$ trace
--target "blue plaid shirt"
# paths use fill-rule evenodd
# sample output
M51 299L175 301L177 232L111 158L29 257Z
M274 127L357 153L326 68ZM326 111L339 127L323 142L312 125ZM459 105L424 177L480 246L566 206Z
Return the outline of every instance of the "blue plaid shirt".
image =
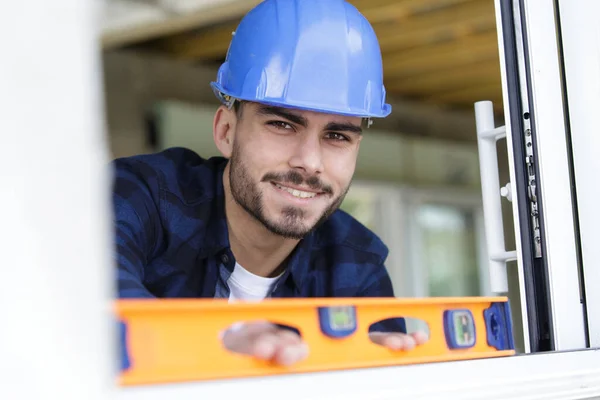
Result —
M113 198L119 298L226 298L230 295L227 283L236 262L229 245L222 179L227 160L218 156L205 160L189 149L173 148L161 152L113 160L114 174ZM345 212L338 210L324 223L300 241L290 258L286 270L272 287L270 297L390 297L394 295L390 278L384 266L388 252L387 248L378 237ZM405 332L404 320L399 318L384 329Z

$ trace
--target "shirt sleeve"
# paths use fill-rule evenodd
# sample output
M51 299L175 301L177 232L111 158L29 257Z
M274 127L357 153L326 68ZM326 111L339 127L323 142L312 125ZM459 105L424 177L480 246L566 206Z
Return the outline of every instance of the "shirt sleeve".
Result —
M138 161L131 159L118 159L113 161L114 173L113 191L112 196L114 223L115 255L118 275L117 279L118 297L123 298L151 298L155 297L148 289L144 283L145 268L151 258L160 239L159 188L156 173L151 173L152 169Z
M379 265L368 277L366 281L361 288L359 294L360 297L395 297L394 291L390 277L384 265ZM387 319L376 323L369 327L369 332L394 332L405 333L407 332L405 319L401 316L391 315Z

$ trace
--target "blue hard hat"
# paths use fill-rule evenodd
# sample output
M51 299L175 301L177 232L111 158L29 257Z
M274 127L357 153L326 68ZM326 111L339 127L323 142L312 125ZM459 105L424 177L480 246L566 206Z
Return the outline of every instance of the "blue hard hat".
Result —
M221 101L229 105L236 99L256 102L278 106L368 118L373 117L385 117L391 113L391 106L385 103L386 92L383 83L382 59L379 44L373 28L363 15L352 5L342 0L264 0L244 16L233 36L224 62L219 68L216 81L210 84Z

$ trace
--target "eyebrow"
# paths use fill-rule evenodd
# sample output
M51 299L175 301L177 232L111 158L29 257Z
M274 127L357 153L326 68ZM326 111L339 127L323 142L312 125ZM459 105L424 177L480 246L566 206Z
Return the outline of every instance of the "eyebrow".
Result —
M296 124L306 127L308 126L308 121L306 118L288 111L286 109L279 107L262 105L258 107L257 114L265 116L270 116L268 115L277 116L286 119Z
M262 105L257 108L257 114L265 116L277 116L288 120L303 127L308 127L308 121L305 117L298 115L283 108L274 106ZM330 131L350 132L361 135L363 131L361 126L349 123L330 122L326 125L325 130Z
M354 133L360 135L362 135L363 129L359 126L354 124L346 123L339 123L331 122L326 125L325 130L330 131L337 131Z

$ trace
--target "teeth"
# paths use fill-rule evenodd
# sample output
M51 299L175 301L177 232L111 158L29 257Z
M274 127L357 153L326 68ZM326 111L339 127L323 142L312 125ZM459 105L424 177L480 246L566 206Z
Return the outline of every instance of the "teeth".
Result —
M286 191L296 197L301 198L312 198L316 196L316 193L310 192L301 191L296 189L289 188L276 184L277 187L281 189Z

